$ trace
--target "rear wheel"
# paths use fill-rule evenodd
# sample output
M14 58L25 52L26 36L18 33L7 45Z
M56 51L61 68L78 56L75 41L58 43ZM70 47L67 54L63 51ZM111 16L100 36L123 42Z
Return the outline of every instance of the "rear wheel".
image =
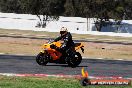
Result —
M78 52L76 52L74 58L69 57L68 64L70 67L76 67L81 63L82 59L82 57L80 53Z
M37 56L36 58L36 62L40 65L44 65L43 66L47 64L49 60L48 59L48 55L47 57L46 53L44 53L40 52Z

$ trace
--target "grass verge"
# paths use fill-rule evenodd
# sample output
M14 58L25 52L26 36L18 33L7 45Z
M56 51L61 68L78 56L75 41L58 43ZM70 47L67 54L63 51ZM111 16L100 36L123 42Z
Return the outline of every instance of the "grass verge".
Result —
M53 78L49 77L40 78L32 77L12 77L0 76L0 88L83 88L85 87L81 86L80 81L76 79L61 78L57 78L51 77ZM91 85L84 88L132 88L132 85L124 86L106 86L102 85L98 86L100 85L93 86L95 85Z

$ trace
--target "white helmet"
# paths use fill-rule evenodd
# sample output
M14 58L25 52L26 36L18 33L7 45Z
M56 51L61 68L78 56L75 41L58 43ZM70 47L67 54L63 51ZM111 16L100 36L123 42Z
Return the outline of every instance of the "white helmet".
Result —
M63 27L59 30L62 31L67 31L68 32L67 28L65 27Z
M68 31L69 30L65 27L62 27L60 30L60 34L62 34L62 35L67 33Z

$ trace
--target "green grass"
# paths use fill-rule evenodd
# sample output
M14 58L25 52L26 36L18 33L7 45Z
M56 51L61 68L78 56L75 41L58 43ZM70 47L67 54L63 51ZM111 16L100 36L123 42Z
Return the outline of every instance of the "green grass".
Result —
M81 86L80 81L76 79L72 79L58 78L52 78L48 77L47 79L47 77L43 78L38 78L30 77L24 78L26 77L10 77L0 76L0 88L132 88L132 86L103 86L105 85L99 86L100 85L93 86L95 85L85 87Z

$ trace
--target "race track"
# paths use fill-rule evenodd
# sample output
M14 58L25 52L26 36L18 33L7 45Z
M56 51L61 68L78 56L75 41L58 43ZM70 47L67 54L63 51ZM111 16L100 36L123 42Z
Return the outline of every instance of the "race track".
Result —
M81 68L84 67L85 67L85 70L87 70L91 76L119 76L128 77L132 77L132 61L124 61L104 60L90 59L86 59L86 58L82 60L82 62L78 67L74 68L69 67L65 64L58 64L50 63L46 65L48 66L41 66L37 64L35 60L35 56L31 56L13 55L0 55L0 73L26 73L41 74L56 74L73 75L80 75L81 73Z

